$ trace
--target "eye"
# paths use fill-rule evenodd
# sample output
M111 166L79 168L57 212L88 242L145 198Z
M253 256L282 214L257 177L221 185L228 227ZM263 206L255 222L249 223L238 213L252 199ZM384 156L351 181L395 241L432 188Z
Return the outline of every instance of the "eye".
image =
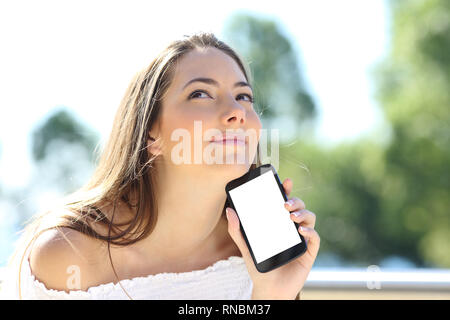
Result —
M198 93L204 93L208 95L209 95L208 92L201 90L197 90L193 92L189 95L189 99L190 99L194 98L194 94L195 95Z
M198 96L196 97L197 94L203 93L208 95L209 97L209 93L207 91L201 90L196 90L190 94L188 99L198 98ZM253 103L253 97L251 95L244 93L245 94L240 94L236 97L245 96L249 97L247 98L249 99L245 101L247 101Z
M246 96L250 99L246 101L248 101L252 103L253 103L253 97L251 95L247 94L240 94L237 96Z

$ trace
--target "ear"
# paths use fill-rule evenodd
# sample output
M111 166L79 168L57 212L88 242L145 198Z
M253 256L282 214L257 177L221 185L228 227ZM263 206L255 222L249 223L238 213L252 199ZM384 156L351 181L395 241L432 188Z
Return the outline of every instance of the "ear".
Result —
M161 148L161 142L159 136L153 131L149 131L149 134L147 142L147 149L150 154L156 156L160 155L162 153Z

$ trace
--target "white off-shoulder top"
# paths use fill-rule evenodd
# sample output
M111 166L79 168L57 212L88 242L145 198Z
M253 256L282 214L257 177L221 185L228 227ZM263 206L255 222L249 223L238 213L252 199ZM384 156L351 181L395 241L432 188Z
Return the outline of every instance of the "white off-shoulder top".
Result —
M232 256L225 260L220 260L205 269L179 273L162 273L129 279L121 280L120 283L132 299L200 299L204 300L227 299L236 299L240 300L251 299L253 285L242 257ZM32 273L28 259L24 258L22 265L21 280L21 291L22 299L130 299L119 284L112 282L91 287L85 291L77 290L67 292L46 288L45 284L37 280ZM17 264L7 268L7 273L1 286L1 295L7 299L19 299L18 276L18 268Z

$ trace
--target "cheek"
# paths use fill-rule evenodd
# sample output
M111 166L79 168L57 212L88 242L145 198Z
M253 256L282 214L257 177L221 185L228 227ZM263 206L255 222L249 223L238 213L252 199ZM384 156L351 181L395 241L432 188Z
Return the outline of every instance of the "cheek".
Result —
M248 117L248 127L252 129L256 132L258 140L259 141L261 133L262 125L262 123L257 113L255 111L251 113L250 113Z
M165 106L162 118L161 133L163 137L166 144L175 143L171 141L171 136L174 134L180 134L180 132L186 130L193 134L194 126L194 119L202 119L195 112L191 112L186 108L182 108L171 106Z
M182 142L187 142L190 140L191 155L193 153L194 147L195 134L199 135L201 139L206 128L208 128L209 118L209 114L202 112L182 112L173 110L175 111L165 117L162 125L161 126L161 132L164 143L164 152L168 157L171 153L171 150Z
M215 123L214 119L215 115L211 112L199 110L192 110L184 112L178 112L177 115L172 117L171 122L169 126L172 131L181 128L188 131L193 139L195 133L193 132L202 134L203 131L210 126L211 123Z

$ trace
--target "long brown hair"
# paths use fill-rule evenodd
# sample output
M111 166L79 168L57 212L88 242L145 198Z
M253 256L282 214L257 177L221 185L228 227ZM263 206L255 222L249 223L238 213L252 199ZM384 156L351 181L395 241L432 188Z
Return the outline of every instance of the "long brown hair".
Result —
M19 244L10 260L10 264L18 252L23 252L19 265L19 295L21 299L20 284L20 274L25 253L36 238L46 230L64 228L70 228L97 239L107 242L109 257L116 279L120 282L111 259L110 245L126 246L143 239L149 235L155 226L158 214L155 193L155 182L152 163L156 156L149 156L148 149L149 132L159 117L162 98L173 78L174 65L178 59L194 49L212 47L223 51L235 60L248 82L252 83L250 70L240 57L230 46L219 40L211 33L194 33L194 34L172 42L145 68L135 75L128 87L117 111L109 138L100 156L95 170L89 181L78 190L66 197L57 205L39 215L34 216L32 221L24 228ZM123 223L113 222L118 201L123 201L130 209L135 208L135 214L130 221ZM99 223L108 228L108 234L101 234L93 229L93 223ZM104 215L100 209L105 203L113 207L111 218ZM258 146L255 162L251 165L250 170L260 165ZM227 203L225 203L222 214L224 214ZM136 199L134 204L131 199Z

